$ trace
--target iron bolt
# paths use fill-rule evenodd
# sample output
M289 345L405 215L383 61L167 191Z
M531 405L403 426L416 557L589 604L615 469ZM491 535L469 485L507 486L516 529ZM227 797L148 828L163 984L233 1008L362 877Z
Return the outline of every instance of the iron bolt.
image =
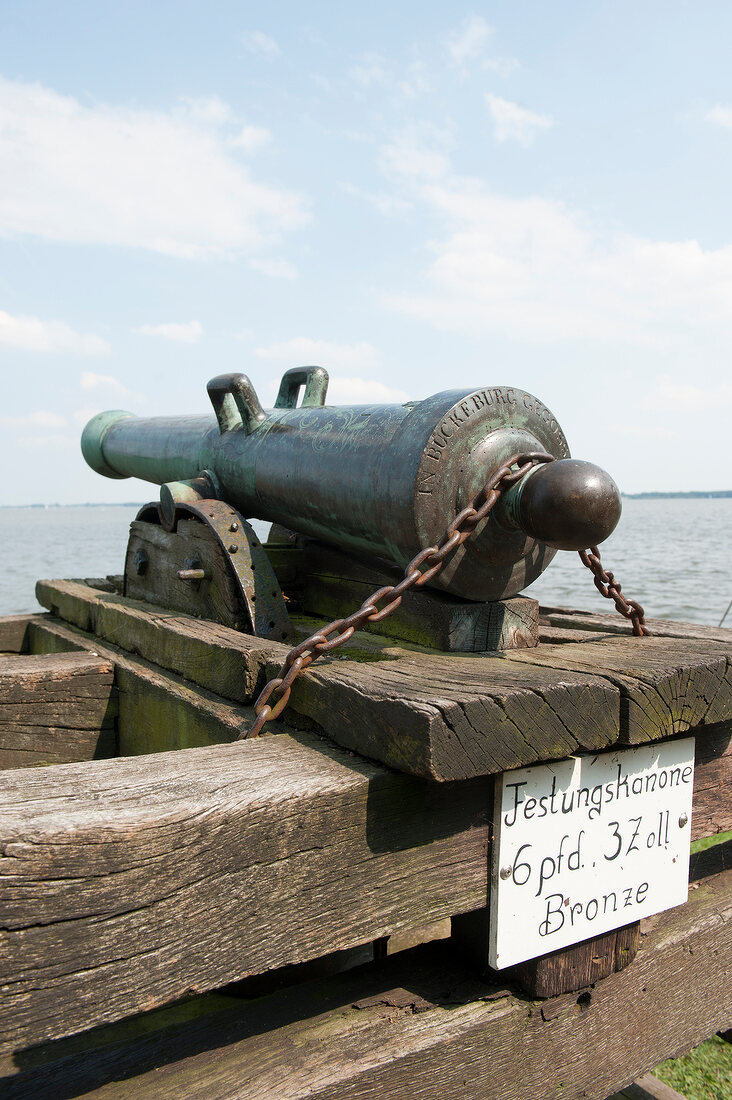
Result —
M230 553L233 554L237 552L238 550L238 546L236 543L232 543L228 548Z
M506 880L510 878L512 874L512 867L505 867L500 870L500 877L502 880Z
M238 531L239 527L239 526L237 522L232 522L229 527L230 532L234 532Z
M134 553L132 563L136 574L140 576L144 575L147 569L149 562L148 556L143 549L139 548Z
M683 827L687 824L689 819L687 814L683 811L678 820L679 827Z

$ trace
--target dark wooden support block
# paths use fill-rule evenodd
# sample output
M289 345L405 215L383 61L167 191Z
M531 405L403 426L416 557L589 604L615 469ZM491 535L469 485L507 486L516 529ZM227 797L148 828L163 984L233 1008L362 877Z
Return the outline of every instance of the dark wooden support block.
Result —
M384 635L445 652L482 652L534 647L538 644L538 601L520 596L491 603L478 603L450 596L433 589L423 588L407 592L398 608L383 622L366 625L365 629ZM386 585L395 585L403 578L403 571L384 564L367 563L334 548L311 540L299 539L297 548L291 549L274 544L266 547L284 591L297 600L305 612L328 621L353 614L373 591Z
M517 983L530 997L545 998L582 990L629 965L635 957L640 939L640 921L500 971L492 970L488 963L488 914L485 910L454 917L452 924L452 936L458 950L477 967L487 980Z
M530 997L547 998L570 992L582 990L629 965L635 958L640 940L640 921L631 924L522 964L516 968L515 978Z
M117 714L117 696L114 684L114 664L98 654L69 652L44 656L20 656L0 658L0 768L13 768L79 761L112 756L116 751L115 718Z
M21 1053L0 1085L4 1100L66 1100L82 1096L87 1100L160 1100L186 1096L226 1100L371 1100L377 1097L392 1100L522 1100L561 1096L565 1100L602 1100L641 1077L662 1060L678 1054L732 1023L732 922L726 918L731 887L729 874L705 880L686 905L659 915L643 939L635 964L579 997L571 994L536 1003L506 987L479 982L443 945L428 945L333 978L321 979L179 1025L124 1041L114 1035L95 1049L60 1048L55 1059L33 1069L33 1052Z

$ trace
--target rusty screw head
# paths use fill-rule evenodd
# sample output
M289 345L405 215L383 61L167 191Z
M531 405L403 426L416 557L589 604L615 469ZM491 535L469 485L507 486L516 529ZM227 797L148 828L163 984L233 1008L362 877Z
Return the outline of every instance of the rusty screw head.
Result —
M234 532L238 531L239 527L238 523L234 521L229 526L229 531Z

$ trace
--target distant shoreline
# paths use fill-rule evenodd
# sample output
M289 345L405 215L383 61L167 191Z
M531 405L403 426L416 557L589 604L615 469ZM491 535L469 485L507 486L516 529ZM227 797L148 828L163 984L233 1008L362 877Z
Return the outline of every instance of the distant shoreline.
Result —
M624 499L642 500L655 499L727 499L732 498L732 490L712 490L708 491L649 491L637 493L620 493ZM50 503L46 504L36 503L21 505L10 505L0 504L0 509L14 508L23 509L74 508L118 507L135 507L140 508L149 501L128 501L126 502L82 502L70 504Z
M732 497L732 490L719 490L717 491L671 491L667 492L655 491L636 493L621 493L622 497L629 499L721 499Z

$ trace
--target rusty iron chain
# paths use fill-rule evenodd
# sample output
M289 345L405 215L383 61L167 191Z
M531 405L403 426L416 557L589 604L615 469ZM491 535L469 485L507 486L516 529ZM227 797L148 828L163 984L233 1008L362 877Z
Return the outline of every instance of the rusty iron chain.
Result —
M579 550L579 556L582 562L592 573L595 586L604 597L614 600L617 611L632 622L633 634L637 636L652 636L651 632L645 624L643 607L635 600L625 598L621 592L621 585L615 578L613 573L603 568L598 548L594 546L586 550Z
M278 717L288 703L293 682L317 657L331 652L345 643L368 622L381 622L401 604L404 593L413 587L422 587L436 576L448 556L471 536L476 528L488 515L500 498L502 492L520 480L536 465L553 461L553 456L543 452L516 453L491 475L484 486L452 520L438 544L421 550L405 568L403 579L396 584L381 587L369 596L355 613L346 618L335 620L294 647L289 651L277 675L265 685L254 704L255 720L250 729L241 732L239 740L258 736L266 722ZM376 606L385 599L389 601L382 607Z
M238 740L258 737L267 722L280 716L287 705L295 679L318 657L332 652L344 644L368 622L381 622L401 604L404 594L413 587L422 587L435 577L450 554L467 540L495 506L504 491L519 481L535 466L553 461L553 456L544 452L516 453L490 476L485 485L452 520L437 545L424 548L406 566L403 577L397 584L381 587L369 596L355 613L345 618L335 620L292 648L288 653L276 677L267 682L254 704L255 720L251 727L240 734ZM603 570L597 547L591 547L589 551L579 551L580 559L593 572L595 584L605 597L614 599L618 612L632 620L634 635L650 635L645 625L643 608L635 601L625 599L612 573ZM377 605L383 600L389 600L383 607Z

